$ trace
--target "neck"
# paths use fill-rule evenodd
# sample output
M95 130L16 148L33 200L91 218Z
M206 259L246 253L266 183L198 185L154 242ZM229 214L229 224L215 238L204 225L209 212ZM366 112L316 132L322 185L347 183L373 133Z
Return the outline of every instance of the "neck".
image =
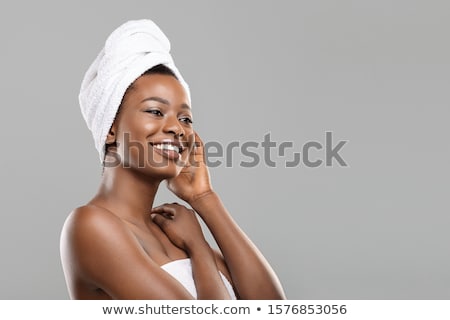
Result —
M139 223L144 222L152 207L157 190L161 181L150 178L144 174L130 169L126 169L121 166L111 168L105 168L100 186L97 194L90 203L99 205L109 210L121 218L134 223Z

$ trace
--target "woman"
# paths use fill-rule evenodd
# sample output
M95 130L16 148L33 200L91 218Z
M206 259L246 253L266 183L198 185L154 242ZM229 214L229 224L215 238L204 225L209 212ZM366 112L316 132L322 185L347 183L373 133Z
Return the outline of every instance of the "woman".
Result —
M126 22L113 32L107 40L104 48L86 73L80 93L80 103L84 118L92 132L104 166L102 178L98 192L86 205L74 210L67 219L61 234L61 257L67 284L71 298L76 299L285 299L283 290L275 274L265 259L230 216L211 184L207 166L204 159L202 142L193 129L189 89L169 55L170 43L162 32L150 19ZM192 210L176 203L152 207L160 183L164 180L175 195L190 205ZM211 249L202 233L196 214L203 220L218 244L220 252Z

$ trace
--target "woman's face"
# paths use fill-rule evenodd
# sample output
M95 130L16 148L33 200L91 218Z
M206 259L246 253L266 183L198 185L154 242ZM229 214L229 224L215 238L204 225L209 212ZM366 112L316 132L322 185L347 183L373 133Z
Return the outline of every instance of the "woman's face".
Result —
M175 77L169 75L153 74L142 76L135 81L125 94L122 104L111 131L117 144L115 159L122 167L142 170L161 179L169 178L178 175L184 165L189 159L189 154L193 145L194 135L192 123L192 115L186 92L181 84ZM110 133L108 139L112 138Z

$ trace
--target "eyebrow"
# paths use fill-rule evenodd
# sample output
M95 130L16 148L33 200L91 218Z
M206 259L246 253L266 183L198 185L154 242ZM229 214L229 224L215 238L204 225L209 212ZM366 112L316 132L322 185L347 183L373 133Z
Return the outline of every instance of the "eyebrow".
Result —
M141 103L147 101L156 101L166 105L170 105L169 101L163 98L155 96L147 98L146 98L141 101ZM188 104L182 103L181 106L182 109L186 109L190 110L191 109Z

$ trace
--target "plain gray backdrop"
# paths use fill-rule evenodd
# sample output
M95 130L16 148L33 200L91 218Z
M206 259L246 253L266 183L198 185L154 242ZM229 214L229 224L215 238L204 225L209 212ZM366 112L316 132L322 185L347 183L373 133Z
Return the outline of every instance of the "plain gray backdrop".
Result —
M2 112L0 130L2 144L0 162L1 206L0 239L0 299L68 299L59 253L59 237L64 220L72 209L87 202L96 190L102 173L92 138L82 118L78 103L78 93L83 75L113 29L128 20L147 18L155 21L171 41L174 60L191 88L195 127L205 141L217 141L225 147L232 142L261 142L268 132L275 143L293 142L282 158L274 148L270 157L277 163L273 169L262 162L254 168L243 168L238 162L249 159L237 149L233 150L232 167L224 165L211 169L213 185L234 217L267 258L280 278L289 299L450 299L449 205L450 155L448 122L450 117L450 5L448 1L348 1L102 1L19 1L2 3L0 12L0 74ZM341 140L348 141L339 153L349 165L310 168L302 164L288 169L285 164L308 142L314 141L324 144L326 131L332 132L334 145ZM156 203L176 200L162 187ZM310 152L311 160L324 159L324 149ZM252 149L262 157L263 148Z

